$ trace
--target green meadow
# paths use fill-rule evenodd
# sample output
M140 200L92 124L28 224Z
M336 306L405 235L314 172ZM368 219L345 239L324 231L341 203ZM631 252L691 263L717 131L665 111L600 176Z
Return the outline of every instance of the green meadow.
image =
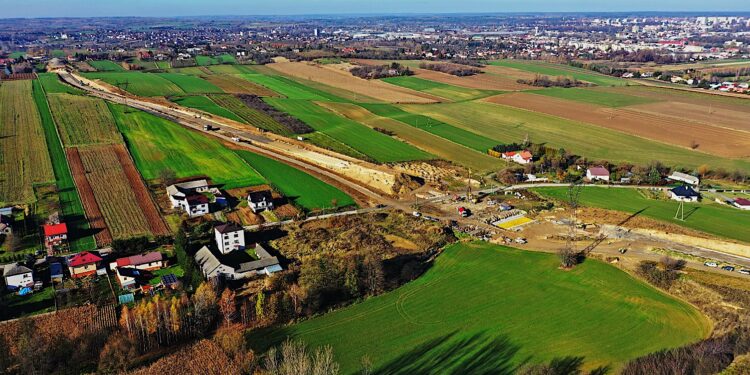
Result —
M404 76L400 77L394 77L382 79L382 81L395 85L427 93L453 101L459 101L470 100L487 97L498 93L498 91L482 90L462 87L433 81L411 76Z
M652 103L658 101L648 98L623 94L619 94L598 90L594 88L548 88L548 89L528 91L527 92L540 95L575 101L602 106L611 107L621 107L633 105Z
M119 64L109 60L92 60L86 62L100 72L123 72L127 70Z
M99 79L111 85L125 89L135 95L148 97L180 95L185 93L181 88L168 80L156 74L136 72L104 72L102 73L82 73L86 78L93 79Z
M176 103L183 106L200 110L219 116L239 122L244 122L244 120L233 112L219 105L207 96L199 95L194 96L189 96L174 98L171 100Z
M178 86L183 92L190 94L219 93L223 93L222 90L209 82L192 75L173 73L155 73L160 77L164 78Z
M499 60L497 61L491 61L490 65L507 67L548 76L553 77L561 76L574 78L580 81L586 81L601 86L626 86L628 82L624 79L608 76L583 69L561 64L554 64L535 61L521 60Z

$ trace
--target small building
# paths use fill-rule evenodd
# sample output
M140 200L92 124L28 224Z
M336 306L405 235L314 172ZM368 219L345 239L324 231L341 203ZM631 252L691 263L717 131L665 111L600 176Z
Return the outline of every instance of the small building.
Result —
M234 223L227 223L219 225L214 228L215 236L215 240L220 253L222 254L226 254L232 251L245 249L245 242L244 229L240 226Z
M263 191L250 192L247 198L249 206L254 213L256 213L265 210L273 210L273 199L272 194L270 190L261 190Z
M732 204L736 207L743 210L750 210L750 200L743 198L735 198Z
M65 223L59 223L55 224L47 224L43 225L44 243L49 253L61 250L66 247L68 231L67 227Z
M678 201L687 202L696 202L700 199L700 194L691 187L689 186L682 186L671 189L668 193L671 199Z
M7 289L12 290L16 290L27 287L34 287L33 271L27 267L20 264L15 263L13 264L8 264L0 267L5 283Z
M135 255L129 257L117 259L115 262L110 263L110 269L114 270L118 268L129 267L137 269L151 271L161 269L163 266L163 257L161 253L157 251L150 253Z
M120 267L116 269L116 274L118 282L123 289L134 289L141 285L147 285L151 274L147 271L139 269L132 267Z
M90 276L96 274L99 264L103 260L99 256L89 252L81 252L68 259L68 266L70 270L71 277L76 278L80 278Z
M605 181L610 181L610 174L608 170L602 166L596 166L588 168L586 174L586 178L590 181L594 181L598 180Z
M674 172L669 176L666 178L673 181L677 181L689 184L690 185L695 186L699 185L700 180L699 179L699 178L691 175L680 172Z
M50 280L52 282L62 282L64 278L63 267L61 263L57 262L53 262L49 264Z
M176 209L180 209L184 211L191 217L198 217L209 213L209 199L201 193L209 192L213 192L206 179L200 179L171 185L166 188L172 207Z
M512 161L519 164L530 164L533 160L533 156L531 152L527 150L520 151L515 151L503 152L500 156L504 159Z
M195 257L196 263L200 268L205 278L210 279L221 277L231 280L241 279L246 278L242 275L236 273L234 268L228 265L222 264L216 256L212 253L208 247L204 246L197 251Z

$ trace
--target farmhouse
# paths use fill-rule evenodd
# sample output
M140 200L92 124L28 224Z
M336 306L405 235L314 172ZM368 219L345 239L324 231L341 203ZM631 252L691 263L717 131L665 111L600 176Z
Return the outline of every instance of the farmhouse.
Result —
M137 269L151 271L161 269L163 266L163 257L161 253L157 251L145 254L141 254L118 259L114 262L110 263L110 269L114 270L118 268L129 267Z
M247 198L249 206L254 213L256 213L267 209L269 210L273 209L273 200L272 195L270 190L263 190L249 193Z
M590 181L600 180L603 181L609 181L610 177L610 174L608 170L602 166L592 167L588 168L586 174L586 178Z
M26 287L30 287L34 285L33 275L32 270L20 264L14 264L8 264L0 267L0 271L5 281L6 288L10 290L17 290Z
M699 185L699 181L700 182L699 178L691 175L680 172L674 172L669 176L666 178L670 180L682 182L695 186Z
M245 249L245 242L244 229L240 226L234 223L227 223L219 225L214 228L215 236L215 240L220 253L222 254L226 254L232 251Z
M103 260L99 256L89 252L81 252L68 259L68 266L70 270L71 277L76 278L80 278L96 274L99 263Z
M136 288L140 285L147 285L150 278L148 271L131 267L120 267L116 269L116 274L118 282L123 289L132 289Z
M224 263L206 246L202 247L195 255L196 264L200 267L203 274L207 279L222 278L229 280L240 280L249 278L258 275L268 275L282 270L277 257L273 256L264 248L258 244L255 248L255 252L259 258L258 260L232 265Z
M738 208L744 210L750 210L750 201L749 199L741 198L737 198L733 200L733 205Z
M184 211L191 217L198 217L209 213L209 199L201 193L212 191L206 179L200 179L171 185L167 187L167 191L172 207L176 209L180 209Z
M61 251L66 245L68 229L65 223L58 223L56 224L47 224L43 225L44 241L45 246L47 249L48 253L53 253L56 251Z
M671 189L669 193L671 199L679 201L688 202L697 202L700 196L701 195L691 187L687 186L682 186Z
M515 151L503 152L501 156L504 159L512 161L519 164L527 164L531 163L533 159L533 155L527 149L522 151Z

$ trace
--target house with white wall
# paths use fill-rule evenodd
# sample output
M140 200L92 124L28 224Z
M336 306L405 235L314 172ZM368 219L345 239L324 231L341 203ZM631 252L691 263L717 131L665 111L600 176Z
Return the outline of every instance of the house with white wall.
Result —
M214 227L215 239L218 249L221 254L225 254L237 250L245 250L245 240L244 229L240 226L234 223L225 223Z
M32 287L34 284L33 271L27 267L16 263L0 266L0 273L4 279L6 288L10 290L17 290L26 287Z

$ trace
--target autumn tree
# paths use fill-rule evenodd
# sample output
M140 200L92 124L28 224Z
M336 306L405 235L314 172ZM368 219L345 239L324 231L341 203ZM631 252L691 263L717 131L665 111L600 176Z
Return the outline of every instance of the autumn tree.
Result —
M340 365L335 361L332 348L329 346L319 348L311 354L304 343L296 341L287 340L278 348L274 347L269 350L264 361L264 367L269 374L278 375L338 375L340 372Z
M131 338L121 333L114 333L107 341L103 347L100 356L98 369L99 373L108 374L121 373L128 369L132 359L138 354Z
M234 319L236 315L237 311L236 303L235 298L235 293L226 287L220 296L218 303L219 309L226 323L231 323Z
M199 330L203 331L209 328L209 327L216 315L217 311L217 296L213 286L209 283L202 283L197 289L195 294L193 295L192 300L195 317L197 321Z
M364 273L364 283L366 290L369 295L376 295L382 293L385 287L384 283L385 281L382 260L376 254L368 254L364 259L363 263Z

